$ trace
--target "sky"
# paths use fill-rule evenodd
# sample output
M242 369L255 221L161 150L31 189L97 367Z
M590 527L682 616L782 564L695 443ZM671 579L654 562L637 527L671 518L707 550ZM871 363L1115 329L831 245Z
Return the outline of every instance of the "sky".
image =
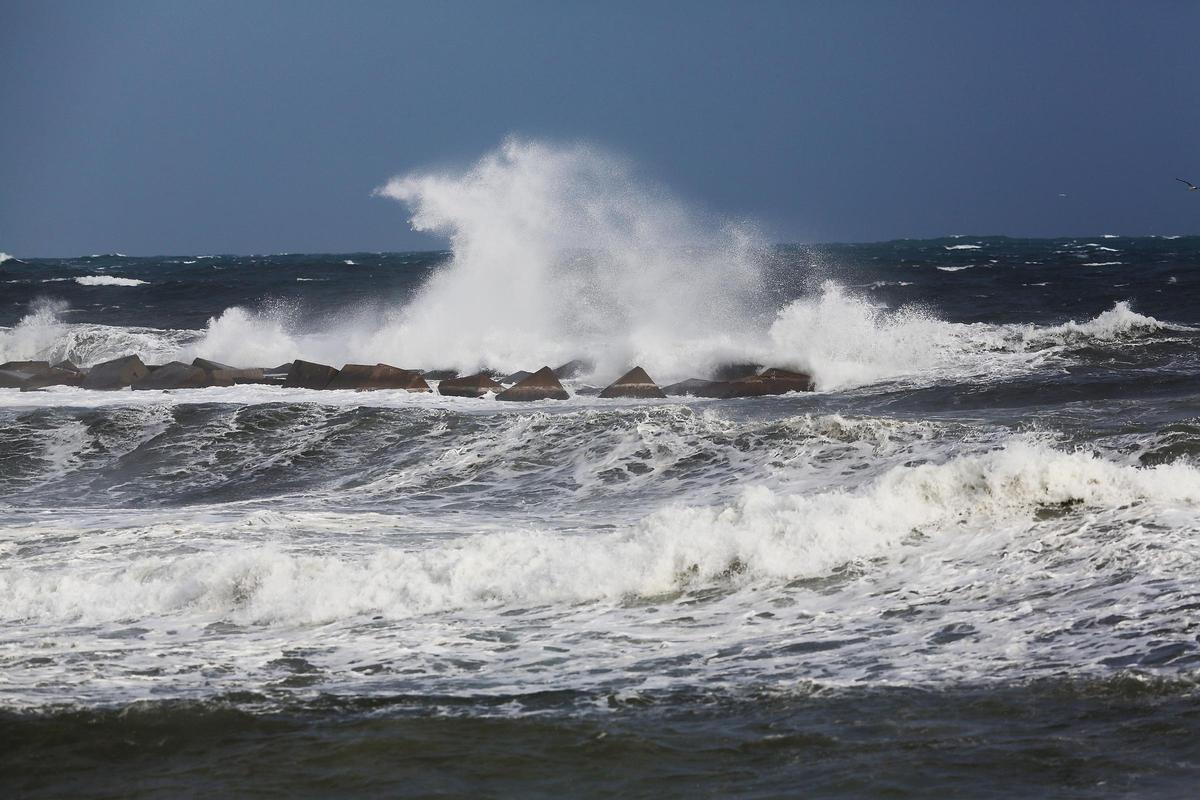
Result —
M639 175L716 218L753 222L779 242L864 241L963 234L1018 236L1200 233L1200 192L1189 193L1176 177L1200 181L1200 2L716 2L526 1L348 2L0 0L0 251L20 256L65 256L105 252L152 254L391 251L444 248L445 242L409 229L405 208L371 192L397 173L465 167L512 135L554 142L585 141L634 161Z

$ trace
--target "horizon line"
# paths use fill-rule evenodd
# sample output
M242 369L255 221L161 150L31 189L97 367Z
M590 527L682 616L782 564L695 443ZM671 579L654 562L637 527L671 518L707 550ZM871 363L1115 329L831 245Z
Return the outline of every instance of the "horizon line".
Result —
M0 265L10 260L77 260L93 258L128 258L147 259L170 258L257 258L287 256L323 256L445 254L452 254L453 250L444 248L423 250L357 250L335 251L329 250L307 251L294 250L274 252L242 253L227 252L187 253L156 253L136 255L116 251L83 255L15 255L0 249L0 254L8 257L0 261ZM951 234L923 237L898 237L886 239L810 241L782 241L770 243L768 247L868 246L898 242L915 242L965 239L994 240L1058 241L1072 239L1100 238L1111 239L1173 239L1200 237L1200 233L1180 234L1124 234L1103 233L1095 234L1052 236L1027 236L1004 234Z

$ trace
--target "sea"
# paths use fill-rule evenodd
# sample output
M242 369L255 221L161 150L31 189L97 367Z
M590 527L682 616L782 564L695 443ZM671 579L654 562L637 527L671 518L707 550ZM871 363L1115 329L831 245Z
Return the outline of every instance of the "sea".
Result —
M483 202L474 191L497 177L480 168L470 176L404 182L418 228L447 232L448 249L437 252L6 259L0 265L0 361L35 358L89 365L134 352L150 364L202 356L238 366L272 367L299 357L331 364L386 362L402 368L528 370L586 357L593 365L566 384L570 400L515 403L390 391L319 391L255 385L171 391L0 390L0 796L69 797L1194 797L1200 772L1200 237L946 238L857 244L773 245L732 227L706 243L682 244L675 212L644 208L621 192L595 217L589 188L566 225L551 225L527 203ZM750 399L603 400L590 393L637 364L664 386L736 362L808 371L816 391ZM490 167L520 171L521 153ZM571 226L598 236L559 239Z

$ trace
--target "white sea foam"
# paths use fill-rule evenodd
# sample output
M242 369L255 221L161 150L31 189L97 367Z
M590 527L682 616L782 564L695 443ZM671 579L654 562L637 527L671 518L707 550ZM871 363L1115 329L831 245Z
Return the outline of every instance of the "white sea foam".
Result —
M0 328L0 361L30 359L55 361L68 360L84 366L134 353L151 363L167 361L180 351L183 345L197 337L197 332L191 331L69 323L61 320L68 307L64 301L43 298L33 302L28 313L12 328Z
M957 245L945 246L944 249L953 251L954 250L975 250L982 249L982 245L968 244L959 244Z
M494 532L418 547L364 546L333 554L245 543L245 522L222 534L225 543L201 553L145 554L135 558L99 558L36 570L0 569L0 611L8 622L100 622L176 616L261 624L316 624L371 614L400 618L457 608L560 604L661 596L699 585L776 583L825 575L848 562L903 555L904 543L915 534L952 540L959 533L1033 517L1041 508L1101 510L1141 503L1193 512L1200 501L1200 471L1181 464L1142 469L1118 465L1086 453L1066 453L1035 444L1013 442L1000 450L915 467L899 466L857 490L793 494L760 487L746 488L736 502L726 507L667 507L625 530L613 534L563 535L547 529ZM272 527L297 523L284 515Z
M1119 301L1109 310L1088 321L1081 323L1070 321L1061 325L1048 327L1024 326L1018 330L1020 339L1025 345L1036 346L1051 344L1060 344L1081 340L1111 341L1134 334L1141 334L1164 330L1191 330L1185 326L1166 324L1152 317L1134 312L1127 301Z
M746 359L812 372L822 390L849 388L893 379L1000 374L1030 367L1047 349L1068 346L1088 338L1108 340L1162 330L1191 330L1134 312L1125 301L1089 320L1052 326L947 323L918 308L887 309L849 292L835 282L825 282L819 292L783 307L761 336L747 336L729 346L728 358ZM300 357L337 365L367 359L407 363L393 353L376 348L377 329L350 316L341 326L304 334L285 305L254 312L239 307L229 308L203 332L64 323L60 318L66 304L41 300L13 329L0 329L0 359L70 359L84 366L137 351L146 361L189 360L197 355L243 366L272 366ZM650 372L660 382L695 373L688 367ZM434 402L430 398L409 399L404 402Z
M1083 266L1094 266L1096 267L1121 265L1124 262L1116 261L1109 261L1105 262L1084 262Z
M14 257L9 254L0 251L0 264L10 260L15 260Z
M941 266L937 267L938 270L948 272L956 272L971 269L977 265L963 265L959 266Z
M147 284L147 281L137 279L114 276L102 275L95 275L93 276L82 276L74 279L76 283L86 286L137 286Z

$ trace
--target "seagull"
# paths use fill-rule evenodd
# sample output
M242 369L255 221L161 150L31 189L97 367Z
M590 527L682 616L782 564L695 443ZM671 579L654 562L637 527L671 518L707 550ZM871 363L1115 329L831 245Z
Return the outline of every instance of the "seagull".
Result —
M1176 178L1176 180L1181 182L1187 185L1189 191L1196 191L1200 188L1188 181L1180 178Z

